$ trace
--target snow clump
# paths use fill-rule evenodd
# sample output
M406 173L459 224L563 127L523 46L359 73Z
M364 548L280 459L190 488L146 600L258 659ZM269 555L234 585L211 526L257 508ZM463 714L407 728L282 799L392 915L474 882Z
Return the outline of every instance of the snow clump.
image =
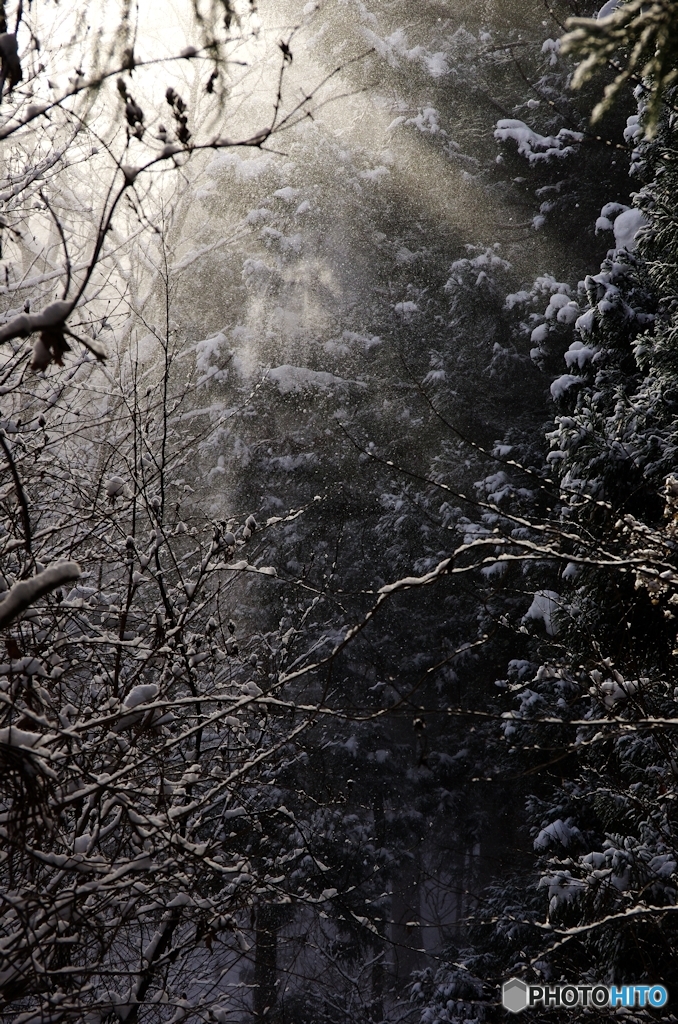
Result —
M557 136L543 136L535 132L521 120L513 119L502 119L497 122L494 134L495 139L500 142L515 141L518 146L518 153L528 159L529 163L547 162L553 158L564 158L574 153L575 149L573 144L583 141L584 135L566 128L561 128Z
M547 590L539 590L534 595L533 601L524 616L524 620L542 621L548 636L554 636L557 632L555 617L560 609L560 595L553 591Z

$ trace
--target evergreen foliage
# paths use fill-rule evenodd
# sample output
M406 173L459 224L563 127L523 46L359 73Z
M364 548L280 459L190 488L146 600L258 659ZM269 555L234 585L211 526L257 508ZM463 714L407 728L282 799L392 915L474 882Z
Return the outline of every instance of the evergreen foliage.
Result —
M559 499L547 526L560 552L573 556L559 580L555 626L538 640L512 689L516 702L503 727L511 769L528 784L525 800L537 875L523 869L508 884L488 888L469 933L470 947L456 954L457 963L415 983L414 998L427 1003L422 1021L493 1020L495 985L510 975L541 981L620 982L639 979L663 983L675 994L677 822L675 812L676 765L675 563L676 367L675 359L678 234L674 201L677 172L672 89L667 89L676 62L667 48L664 79L636 90L641 127L654 127L653 95L664 101L654 138L639 143L630 163L645 179L631 209L612 203L602 209L599 230L615 229L616 243L599 270L580 285L565 361L567 371L550 388L559 412L547 433L550 469ZM610 48L615 38L607 19L596 30ZM538 333L539 360L547 353L549 331ZM640 13L630 3L620 9L624 16ZM626 235L621 217L634 229ZM540 540L546 567L548 547Z

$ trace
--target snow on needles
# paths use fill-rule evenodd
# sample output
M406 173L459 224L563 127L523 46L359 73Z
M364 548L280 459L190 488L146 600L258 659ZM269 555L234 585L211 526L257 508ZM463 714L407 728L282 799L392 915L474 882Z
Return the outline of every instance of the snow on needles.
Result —
M550 392L553 399L557 401L562 398L565 393L574 385L582 383L582 377L571 374L563 374L554 380L550 386Z
M632 252L637 245L638 233L649 224L640 210L615 202L611 202L604 205L596 222L596 232L610 230L614 232L616 250L625 249Z

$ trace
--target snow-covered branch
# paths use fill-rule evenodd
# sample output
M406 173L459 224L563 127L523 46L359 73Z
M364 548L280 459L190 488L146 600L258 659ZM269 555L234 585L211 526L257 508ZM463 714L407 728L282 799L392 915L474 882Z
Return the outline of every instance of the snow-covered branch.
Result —
M12 586L0 602L0 628L5 628L13 622L30 607L43 597L57 589L80 578L81 574L80 566L75 562L59 562L43 570L30 579L19 581Z

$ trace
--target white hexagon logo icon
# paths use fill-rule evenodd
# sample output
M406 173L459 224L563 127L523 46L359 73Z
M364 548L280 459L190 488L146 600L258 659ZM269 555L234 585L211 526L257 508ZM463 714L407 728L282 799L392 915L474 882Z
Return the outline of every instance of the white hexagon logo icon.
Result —
M525 983L516 978L512 978L502 985L502 1001L504 1008L513 1013L518 1013L527 1007L528 1003L528 988Z

